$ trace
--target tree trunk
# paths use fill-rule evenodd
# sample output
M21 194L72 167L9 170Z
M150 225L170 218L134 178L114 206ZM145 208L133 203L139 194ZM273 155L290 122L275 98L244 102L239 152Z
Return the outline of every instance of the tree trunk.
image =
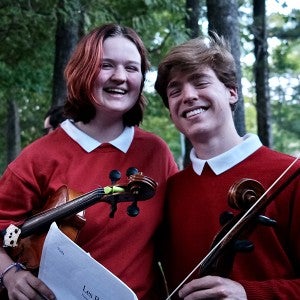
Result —
M8 164L15 159L20 152L21 151L20 130L19 114L17 105L15 101L11 100L9 101L8 102L8 113L7 134L7 164Z
M236 0L229 0L225 1L215 0L207 0L207 17L209 24L208 31L213 30L219 34L223 36L230 42L231 50L235 60L236 66L237 75L238 91L238 102L234 116L235 125L238 132L242 137L246 133L245 124L244 102L243 98L241 81L242 75L240 61L240 35L239 30L238 9L238 5Z
M257 122L258 134L263 144L269 147L273 146L272 145L271 124L271 116L270 101L268 79L268 52L266 26L266 9L264 0L253 0L253 23L254 45L255 49L254 50L256 61L254 67L256 98Z
M199 22L200 14L200 5L199 0L186 0L186 27L188 31L190 38L194 38L198 37L200 32L198 22ZM183 166L184 168L188 165L190 164L190 152L192 148L192 145L188 138L185 137L184 139L180 139L185 142L185 148L183 160Z
M53 83L52 106L58 105L62 105L65 101L67 92L66 91L66 86L64 76L64 70L67 63L72 52L78 41L79 37L81 16L80 5L80 0L75 0L69 1L63 0L59 0L58 4L57 15L57 25L55 43L55 58L53 76Z
M189 33L189 37L191 38L195 38L198 37L200 32L198 22L199 22L200 14L200 5L199 0L186 0L186 27Z

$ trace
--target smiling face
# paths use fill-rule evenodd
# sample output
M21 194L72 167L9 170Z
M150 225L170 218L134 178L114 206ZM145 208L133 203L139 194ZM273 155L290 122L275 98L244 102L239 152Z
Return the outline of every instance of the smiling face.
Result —
M141 62L141 57L134 43L123 37L117 36L107 38L103 44L103 61L93 89L93 94L98 104L96 108L98 114L106 114L111 117L115 116L120 117L134 106L140 94L142 81Z
M237 93L236 89L227 88L217 77L215 73L210 67L200 69L196 72L189 74L185 74L178 72L170 75L170 80L167 87L167 94L170 113L172 119L177 128L190 139L192 143L197 141L220 136L224 137L233 127L233 120L230 105L237 101Z

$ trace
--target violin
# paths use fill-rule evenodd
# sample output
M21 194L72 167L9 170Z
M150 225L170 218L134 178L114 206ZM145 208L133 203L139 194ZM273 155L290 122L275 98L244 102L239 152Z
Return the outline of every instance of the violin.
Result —
M214 275L224 277L228 277L233 265L234 257L237 252L253 251L254 245L249 241L241 238L247 237L255 228L258 223L267 226L275 226L277 221L267 217L263 214L267 206L300 174L300 168L296 169L270 196L266 195L271 191L293 166L299 158L298 156L279 177L275 181L267 190L257 181L252 179L244 178L234 183L230 188L228 192L228 203L231 208L241 211L235 215L229 212L222 213L220 217L220 222L223 227L214 238L209 252L165 300L169 300L180 288L188 279L193 274L198 270L199 277L210 275Z
M105 202L111 206L111 210L109 215L112 219L117 209L117 203L122 202L132 202L127 209L127 214L132 217L136 217L140 212L136 202L147 200L154 196L157 188L157 183L134 168L129 168L126 173L128 180L127 185L118 185L114 184L121 178L120 172L116 170L112 170L109 176L113 185L104 187L98 188L82 195L71 190L65 185L60 187L48 200L42 210L25 220L21 226L10 225L7 229L2 232L3 240L3 246L14 260L19 262L26 266L26 268L35 271L38 267L46 234L52 222L57 222L61 230L70 238L75 241L81 228L85 225L85 220L84 215L79 213L85 209L99 202Z

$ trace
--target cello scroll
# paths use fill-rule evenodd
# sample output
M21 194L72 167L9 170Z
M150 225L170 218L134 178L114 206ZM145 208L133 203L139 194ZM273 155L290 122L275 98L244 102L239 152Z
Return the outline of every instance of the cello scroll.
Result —
M257 181L252 179L244 178L243 178L232 185L229 190L228 195L228 203L230 207L235 209L244 210L248 209L262 196L265 191L264 187Z

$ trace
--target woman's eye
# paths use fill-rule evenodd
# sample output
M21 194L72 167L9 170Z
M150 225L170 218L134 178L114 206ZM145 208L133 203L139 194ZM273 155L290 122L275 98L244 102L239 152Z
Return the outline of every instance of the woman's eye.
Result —
M101 68L104 69L108 69L112 67L112 65L108 63L102 63L102 64Z
M127 70L130 72L138 72L139 71L138 67L134 66L127 66L126 69Z

